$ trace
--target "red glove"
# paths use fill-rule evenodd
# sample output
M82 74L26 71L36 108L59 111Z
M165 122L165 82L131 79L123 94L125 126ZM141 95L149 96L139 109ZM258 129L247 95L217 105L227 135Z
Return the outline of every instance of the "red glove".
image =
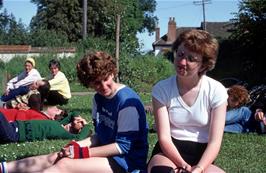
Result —
M80 146L77 142L73 141L70 142L70 143L65 146L66 147L64 148L69 147L70 156L69 154L68 158L69 157L73 159L85 158L89 158L90 157L89 154L89 147L80 147Z

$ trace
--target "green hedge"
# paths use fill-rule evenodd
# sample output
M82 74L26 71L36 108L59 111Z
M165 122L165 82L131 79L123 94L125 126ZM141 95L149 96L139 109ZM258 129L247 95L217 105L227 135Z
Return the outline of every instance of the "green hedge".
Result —
M172 63L170 62L166 59L162 57L155 57L151 55L139 55L133 58L131 57L122 57L120 63L120 71L119 76L122 83L126 84L131 87L140 92L149 92L151 91L151 87L158 81L167 77L174 73Z

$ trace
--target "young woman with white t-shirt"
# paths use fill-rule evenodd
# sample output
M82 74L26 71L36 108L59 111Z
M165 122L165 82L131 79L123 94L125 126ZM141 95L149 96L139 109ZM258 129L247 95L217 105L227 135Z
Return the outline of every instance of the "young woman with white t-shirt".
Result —
M212 172L224 172L222 169L212 164L217 156L219 152L222 141L225 120L227 101L227 92L223 85L217 81L205 75L206 72L214 68L217 56L218 48L218 44L216 40L210 36L208 32L200 30L190 30L182 32L173 45L174 60L174 64L176 71L176 75L170 77L157 83L153 88L152 93L152 99L158 136L158 141L153 150L152 156L148 166L148 172L154 173L159 172L184 172L188 171L193 173Z

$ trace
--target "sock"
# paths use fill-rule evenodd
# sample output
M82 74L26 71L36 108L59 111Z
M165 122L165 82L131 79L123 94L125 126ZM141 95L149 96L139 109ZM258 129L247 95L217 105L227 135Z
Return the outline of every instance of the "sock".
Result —
M0 173L8 173L7 168L7 163L5 162L0 162Z

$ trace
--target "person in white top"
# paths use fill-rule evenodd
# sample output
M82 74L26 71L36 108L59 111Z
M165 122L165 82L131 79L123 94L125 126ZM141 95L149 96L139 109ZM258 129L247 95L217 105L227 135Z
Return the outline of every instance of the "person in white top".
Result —
M40 74L36 68L35 70L35 60L32 58L30 57L26 58L24 65L25 69L22 73L21 73L7 82L6 90L4 94L4 95L8 95L10 91L11 90L16 89L23 86L28 86L34 82L35 81L40 80L42 79Z
M151 158L148 165L148 173L167 172L190 172L194 173L211 172L219 173L224 171L220 168L212 164L217 156L219 152L222 141L225 120L227 101L228 96L225 87L217 81L205 75L206 72L214 68L216 62L218 50L218 42L208 32L200 30L190 30L182 32L173 44L174 64L176 71L176 75L170 77L157 83L153 88L152 93L152 100L156 126L158 135L158 141L153 150Z

